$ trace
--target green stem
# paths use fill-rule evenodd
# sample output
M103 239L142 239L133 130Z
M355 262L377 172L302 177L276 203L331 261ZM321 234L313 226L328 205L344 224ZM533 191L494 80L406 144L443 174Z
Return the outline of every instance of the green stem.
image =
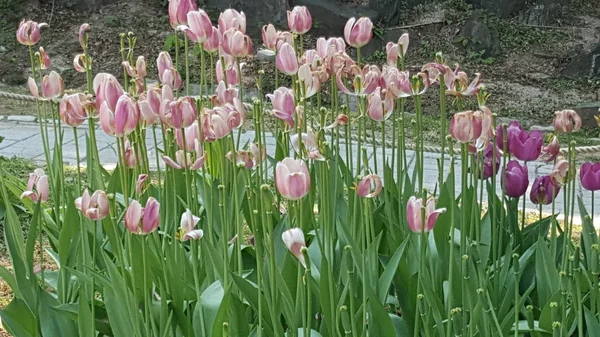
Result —
M184 34L184 48L185 56L184 54L185 61L185 65L186 85L186 95L190 96L190 76L189 61L189 57L188 44L189 46L187 34Z

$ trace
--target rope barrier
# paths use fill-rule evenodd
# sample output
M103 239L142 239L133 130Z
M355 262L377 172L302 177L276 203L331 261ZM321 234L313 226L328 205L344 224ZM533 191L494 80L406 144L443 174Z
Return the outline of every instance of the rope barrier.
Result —
M40 100L44 100L41 98L37 98L33 96L0 91L0 97L23 101L34 102ZM585 146L575 147L575 153L587 154L600 153L600 145L596 145L592 146ZM441 147L435 146L424 145L423 147L424 151L428 152L437 153L441 153ZM405 144L405 148L413 150L416 148L416 144ZM561 148L560 152L563 156L568 153L568 148ZM356 141L359 138L355 135L351 135L351 139ZM245 103L246 109L252 109L252 105ZM383 141L377 140L374 142L379 145L383 145ZM390 142L386 141L386 146L391 147L394 145ZM326 133L332 134L332 130L326 130ZM370 136L366 138L370 141Z

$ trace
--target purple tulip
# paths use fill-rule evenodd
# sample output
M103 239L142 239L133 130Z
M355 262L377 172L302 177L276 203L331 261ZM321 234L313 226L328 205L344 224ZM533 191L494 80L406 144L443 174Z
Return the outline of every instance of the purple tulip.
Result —
M538 176L534 181L531 188L530 195L530 199L532 203L537 204L549 205L554 199L560 190L560 186L551 176L547 175L545 176Z
M526 165L520 165L518 161L512 160L508 162L504 176L504 189L506 194L510 197L518 198L525 194L529 182L528 177L528 170Z
M516 158L525 161L533 161L537 159L540 155L541 151L544 141L543 135L541 131L534 131L528 132L524 130L518 133L515 133L512 137L508 137L508 141L510 144L510 150Z
M592 164L591 162L586 162L581 166L580 171L580 176L582 187L587 190L594 191L600 190L600 162Z
M483 159L483 169L480 174L480 179L485 180L491 177L498 172L501 158L500 154L500 150L497 148L493 142L489 142L487 147L482 151ZM495 161L494 158L494 150L495 152Z
M510 121L507 127L507 141L506 148L507 152L511 152L510 144L510 140L513 135L521 133L524 130L521 126L518 121ZM504 149L504 143L503 145L504 140L503 127L502 125L498 125L496 135L496 144L499 149L503 151Z

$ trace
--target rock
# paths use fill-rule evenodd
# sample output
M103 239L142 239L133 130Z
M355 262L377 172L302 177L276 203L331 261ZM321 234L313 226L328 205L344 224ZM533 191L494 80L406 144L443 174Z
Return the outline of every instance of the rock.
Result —
M119 0L55 0L54 4L62 7L81 12L89 12L97 10L106 5L113 4Z
M272 50L259 49L256 55L256 59L262 61L268 62L272 62L275 61L276 55Z
M595 77L600 75L600 42L594 46L588 51L584 51L575 56L568 64L561 74L566 77L577 78L590 78Z
M554 131L554 127L552 125L550 126L546 126L534 125L530 127L530 130L533 130L545 132L550 132Z
M256 39L261 37L260 30L264 24L270 23L287 28L287 10L289 9L288 0L233 0L229 1L213 0L204 0L205 6L209 8L209 12L214 12L219 13L229 8L233 8L237 10L245 13L247 20L247 34ZM215 20L218 16L218 13Z
M519 15L519 21L524 24L533 25L544 26L549 25L553 22L561 7L560 5L556 4L540 4L532 7Z
M0 46L0 52L3 53L8 51L8 49L4 46Z
M526 7L526 2L522 0L467 0L467 4L468 3L472 4L474 8L478 9L482 9L487 11L492 12L497 15L501 18L506 18L514 15Z
M470 19L465 24L461 33L461 34L467 41L466 46L472 50L478 52L482 52L482 57L487 57L495 55L499 52L499 38L496 31L490 30L486 23L482 11L474 11Z
M599 126L594 117L600 115L600 102L590 102L588 103L584 103L577 106L573 108L579 115L582 120L582 128L588 130L595 129Z
M313 21L313 26L310 33L315 36L323 36L327 37L334 36L343 36L344 27L350 17L355 17L366 16L375 21L379 14L373 9L360 6L354 3L344 3L334 0L290 0L290 6L306 6L310 11Z

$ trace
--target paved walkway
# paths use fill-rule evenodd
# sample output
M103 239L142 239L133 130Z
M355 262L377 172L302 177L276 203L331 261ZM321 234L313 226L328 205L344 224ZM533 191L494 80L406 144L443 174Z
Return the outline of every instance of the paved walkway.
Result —
M41 164L45 161L43 149L38 125L32 116L10 116L0 122L0 136L5 138L0 144L0 155L7 157L18 157L31 160ZM110 167L116 165L117 157L114 138L106 135L101 129L96 133L100 159L104 166ZM424 179L425 187L432 191L435 187L438 178L437 161L440 156L435 153L425 153L424 159L425 175ZM74 136L71 128L64 128L63 155L65 163L72 165L76 165L76 154ZM531 184L537 175L544 175L550 173L553 165L540 162L528 163ZM85 161L86 154L85 145L85 137L87 125L83 124L78 130L78 137L81 161ZM591 205L591 196L590 192L583 190L578 180L576 193L583 198L584 202L589 211ZM147 140L151 167L155 169L155 153L153 145L152 133L148 131ZM270 155L274 155L275 139L268 133L267 138L267 151ZM454 163L457 171L456 184L456 190L460 192L460 158ZM254 137L254 131L247 131L242 135L241 144L252 141ZM563 193L559 193L556 204L556 210L562 213L564 202ZM415 151L407 151L411 172L414 167ZM527 208L537 212L537 206L527 201ZM380 148L377 155L379 165L381 166L383 155ZM597 214L595 224L600 228L600 215ZM446 159L445 172L449 171L449 160ZM367 152L372 156L371 145L367 144ZM544 212L551 212L550 206L544 206ZM49 136L51 144L54 140L54 136L51 131ZM596 213L600 212L600 205L595 204ZM345 154L345 145L341 144L341 151ZM578 207L575 208L575 215L579 213ZM499 174L496 181L500 187ZM158 139L160 148L163 140ZM355 143L352 151L357 152ZM160 164L164 167L161 159ZM386 153L388 158L390 153Z

